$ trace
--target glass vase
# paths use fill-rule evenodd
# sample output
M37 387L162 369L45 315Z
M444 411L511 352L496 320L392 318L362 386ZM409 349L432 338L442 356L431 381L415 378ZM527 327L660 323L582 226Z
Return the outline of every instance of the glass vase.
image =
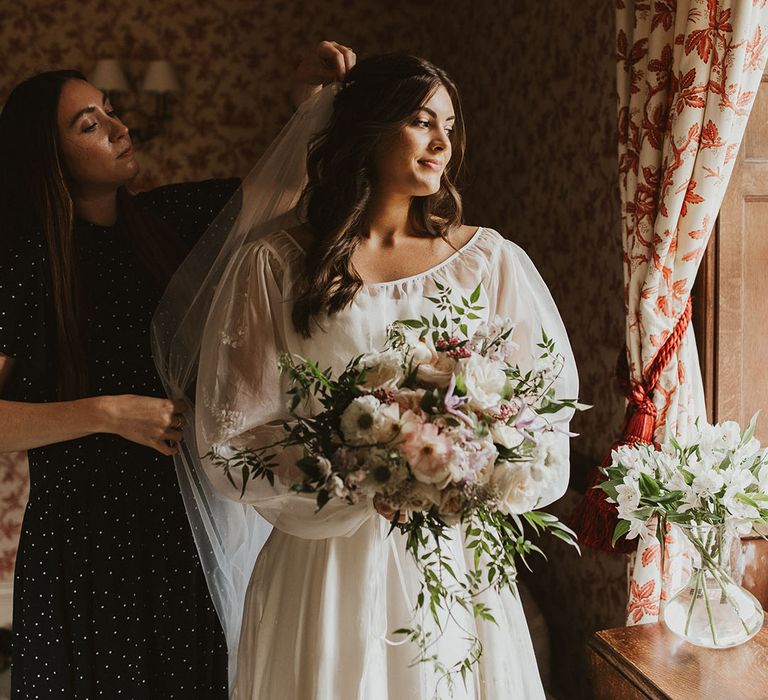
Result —
M688 583L673 596L664 609L663 618L670 630L683 639L695 645L711 648L729 648L745 642L755 635L763 624L764 612L758 600L749 592L740 586L733 574L735 559L739 538L726 530L725 526L703 523L679 526L693 546L692 573Z

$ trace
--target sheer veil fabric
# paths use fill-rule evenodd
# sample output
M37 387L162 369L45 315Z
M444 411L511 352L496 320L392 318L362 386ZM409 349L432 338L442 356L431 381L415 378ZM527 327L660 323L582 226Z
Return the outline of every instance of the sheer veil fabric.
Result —
M244 596L256 558L271 530L271 525L250 506L223 497L211 485L202 468L195 435L195 389L199 355L204 327L219 286L242 247L277 229L298 223L296 207L306 180L306 154L311 139L326 127L331 114L337 85L330 85L302 104L180 266L168 286L154 315L151 329L152 351L156 366L169 396L185 399L189 406L182 448L175 458L178 480L211 595L226 636L230 657L230 686L234 678Z

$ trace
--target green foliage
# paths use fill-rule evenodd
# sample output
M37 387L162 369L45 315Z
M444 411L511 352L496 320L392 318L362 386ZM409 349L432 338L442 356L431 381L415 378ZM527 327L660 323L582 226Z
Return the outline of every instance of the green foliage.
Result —
M482 644L471 631L466 629L461 612L468 613L475 619L498 624L492 609L479 599L487 590L516 592L515 584L518 578L517 559L530 569L528 558L531 554L543 555L542 550L529 539L526 530L530 528L536 536L548 533L577 548L574 533L551 514L541 511L534 511L518 516L508 516L500 512L480 508L465 514L462 525L465 547L472 555L466 571L462 573L450 556L448 541L457 531L448 528L434 511L412 514L409 523L392 525L406 536L406 547L421 574L421 587L417 596L416 611L428 615L435 633L421 623L396 630L395 634L403 635L418 648L418 655L412 663L431 663L450 694L457 675L464 683L482 655ZM467 632L468 647L464 656L448 668L434 653L435 645L450 622ZM413 619L422 619L417 613Z

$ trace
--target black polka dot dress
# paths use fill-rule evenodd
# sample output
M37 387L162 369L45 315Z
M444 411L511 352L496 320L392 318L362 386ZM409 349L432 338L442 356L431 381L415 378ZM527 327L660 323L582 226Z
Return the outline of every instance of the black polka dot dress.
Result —
M227 697L226 645L205 582L178 487L172 459L111 434L100 434L29 451L30 491L15 568L12 700L52 699L223 700ZM165 396L150 355L149 326L160 294L118 227L108 228L77 222L75 232L82 274L87 281L87 350L92 395L131 394ZM2 398L34 402L56 400L53 357L55 333L51 309L45 245L41 235L29 234L0 263L0 352L16 359L11 380ZM139 196L189 244L203 231L237 186L236 180L166 186Z

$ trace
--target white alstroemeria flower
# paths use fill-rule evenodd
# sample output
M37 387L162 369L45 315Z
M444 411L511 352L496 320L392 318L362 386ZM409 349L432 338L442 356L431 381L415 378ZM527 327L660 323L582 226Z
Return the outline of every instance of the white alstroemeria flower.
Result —
M675 474L679 474L677 458L665 452L656 450L652 452L655 465L655 470L657 477L661 482L666 484L669 480L673 478Z
M723 488L725 481L722 474L714 469L706 469L698 471L692 483L691 489L697 496L705 499L709 498L717 493Z
M759 491L763 494L768 494L768 462L765 457L765 452L762 460L764 460L758 471L757 482L758 480L758 487ZM768 453L768 450L765 451Z
M723 474L727 486L724 494L722 497L722 502L730 515L740 520L754 520L759 518L759 512L757 508L737 498L737 494L742 494L751 486L756 482L755 478L749 471L732 467L729 467Z
M684 484L684 487L680 489L684 495L681 502L680 512L686 512L692 510L696 510L701 508L702 504L700 496L690 487Z
M732 464L728 468L721 472L723 479L728 491L732 493L741 492L745 492L751 486L757 483L757 480L750 470L742 468Z
M638 537L642 538L649 534L650 530L647 521L632 517L633 518L626 518L630 524L629 530L626 535L626 539L633 539Z
M689 488L684 476L680 471L676 469L665 483L666 488L673 490L685 491Z
M404 378L403 364L404 360L401 351L390 348L382 352L367 353L360 359L360 366L366 369L365 386L373 390L377 389L396 390Z
M618 516L623 519L631 519L627 516L639 508L641 496L638 482L632 476L628 475L624 477L623 483L616 485L617 494Z
M705 424L701 427L697 442L699 443L699 451L703 459L710 459L714 462L718 463L722 461L728 452L736 450L741 440L741 432L738 424L732 421L727 421L716 425Z
M623 445L614 451L614 462L621 465L631 474L638 478L640 473L644 473L650 476L655 476L655 471L653 467L649 462L649 458L652 459L647 450L643 450L644 446L640 445L636 446Z
M736 449L731 456L731 463L739 468L748 469L751 467L758 455L760 448L760 443L753 437L748 441L746 445L741 446Z

